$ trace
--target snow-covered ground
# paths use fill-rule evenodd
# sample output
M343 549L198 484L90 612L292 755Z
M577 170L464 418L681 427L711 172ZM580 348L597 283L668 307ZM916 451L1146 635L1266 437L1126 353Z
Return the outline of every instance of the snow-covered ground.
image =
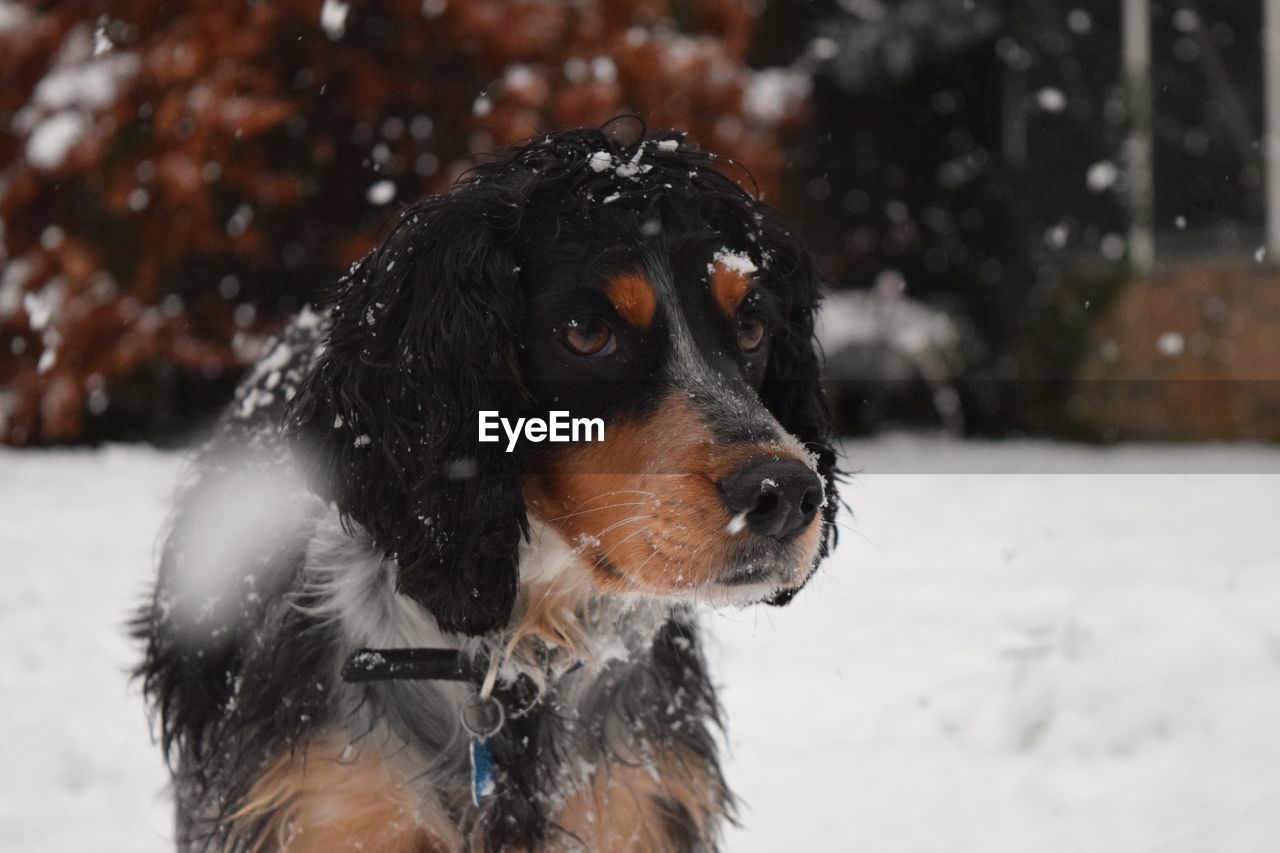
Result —
M856 515L845 519L838 554L790 608L746 610L707 617L730 724L728 775L743 800L742 827L727 837L727 851L816 851L1036 853L1273 853L1280 848L1280 456L1280 450L1163 448L1104 451L1030 443L973 445L911 439L849 444L850 464L863 472L843 490ZM162 851L170 834L163 770L126 671L134 656L122 624L142 591L179 457L143 449L110 448L103 451L0 452L0 846L10 851Z

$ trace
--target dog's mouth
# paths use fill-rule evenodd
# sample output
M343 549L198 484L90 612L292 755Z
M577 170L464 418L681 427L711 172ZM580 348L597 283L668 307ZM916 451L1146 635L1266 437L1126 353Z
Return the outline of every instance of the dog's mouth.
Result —
M753 585L768 582L774 574L765 566L755 565L736 569L720 577L717 582L721 585L732 588Z
M736 604L744 604L770 600L781 594L793 594L805 585L814 567L814 555L798 545L765 545L754 543L741 549L727 568L714 576L709 585L717 598Z
M589 548L584 555L594 570L596 585L604 591L638 594L671 601L739 606L772 600L783 594L792 595L805 585L813 569L813 557L800 548L754 543L735 550L721 570L695 577L694 572L676 562L666 563L660 572L646 571L631 572L614 560L600 547ZM651 560L640 569L652 569Z

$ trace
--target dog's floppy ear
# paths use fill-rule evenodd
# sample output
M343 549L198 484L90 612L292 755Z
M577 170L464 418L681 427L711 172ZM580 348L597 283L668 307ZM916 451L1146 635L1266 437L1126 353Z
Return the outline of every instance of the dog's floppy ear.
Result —
M819 558L824 558L835 544L836 528L834 523L839 503L837 487L838 471L835 453L831 446L830 417L821 383L821 359L814 330L820 295L816 270L807 249L778 223L764 220L764 242L769 250L771 279L777 282L783 318L779 328L773 330L766 376L760 391L761 400L784 428L803 443L816 456L818 472L825 482L824 525ZM794 596L794 590L781 593L769 601L773 604L785 604Z
M397 590L426 606L444 630L478 635L507 624L516 595L519 545L528 528L516 453L505 453L505 443L479 443L477 411L491 409L511 418L522 416L527 400L519 374L517 352L523 308L514 257L495 233L475 184L444 196L432 197L407 210L386 240L354 267L332 300L332 325L327 345L293 402L288 425L314 489L335 503L345 519L358 522L398 565Z

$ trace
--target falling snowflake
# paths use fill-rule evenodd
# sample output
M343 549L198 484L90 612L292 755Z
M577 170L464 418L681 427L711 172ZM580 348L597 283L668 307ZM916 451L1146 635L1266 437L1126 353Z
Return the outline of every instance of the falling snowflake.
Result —
M367 190L366 196L369 203L379 206L385 205L390 202L395 198L397 191L394 182L388 179L384 179L373 184Z

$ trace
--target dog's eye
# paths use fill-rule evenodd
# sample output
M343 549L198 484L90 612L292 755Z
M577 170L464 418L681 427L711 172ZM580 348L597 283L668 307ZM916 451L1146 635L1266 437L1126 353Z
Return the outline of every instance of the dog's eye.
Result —
M616 350L616 340L609 325L601 319L593 319L574 320L565 324L560 331L560 337L566 348L577 355L587 357L597 357L609 355Z
M744 353L754 353L760 349L766 337L767 327L764 320L755 316L745 314L738 317L737 326L737 341L740 348Z

